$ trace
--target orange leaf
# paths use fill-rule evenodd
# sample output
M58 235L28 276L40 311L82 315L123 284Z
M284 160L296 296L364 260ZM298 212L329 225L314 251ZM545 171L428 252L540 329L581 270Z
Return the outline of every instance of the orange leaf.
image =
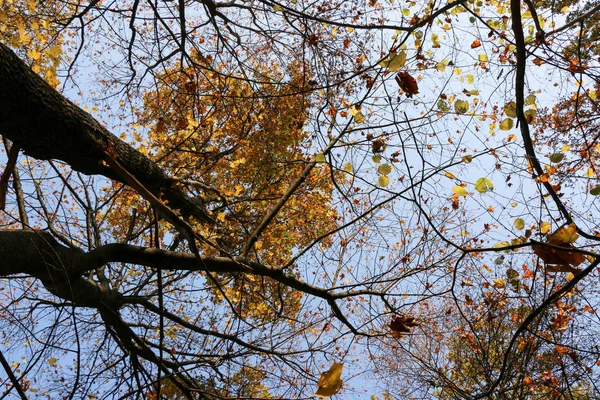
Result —
M571 63L568 68L568 72L569 71L576 73L584 72L586 69L586 67Z
M577 266L584 262L586 258L583 254L566 250L561 250L541 245L534 245L532 247L535 254L539 257L547 264L555 265L555 267L550 267L546 269L550 272L570 272L577 273L579 270L570 266ZM572 245L567 244L560 247L567 247L565 248L576 249Z
M481 46L481 42L478 40L476 40L472 42L471 47L473 49L477 48Z

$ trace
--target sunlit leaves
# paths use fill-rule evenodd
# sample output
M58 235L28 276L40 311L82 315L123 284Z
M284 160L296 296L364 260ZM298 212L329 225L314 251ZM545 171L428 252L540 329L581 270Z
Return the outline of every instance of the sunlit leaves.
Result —
M394 52L390 52L388 56L379 63L384 68L388 69L390 71L395 72L400 70L405 65L407 56L406 51L402 50L398 53Z
M357 108L353 106L353 107L350 108L350 112L353 117L355 122L360 124L361 123L365 122L366 119L362 112L361 113L360 108Z
M453 192L458 196L464 197L468 196L468 192L465 188L461 186L455 185L452 189Z
M525 226L525 221L521 218L516 218L513 223L514 227L519 230L523 230Z
M493 287L500 290L505 288L506 286L504 279L500 278L496 278L498 279L493 279Z
M543 221L540 224L540 231L543 235L544 234L548 233L551 227L551 225L549 222Z
M575 242L579 237L576 226L573 224L569 224L571 225L564 226L560 228L553 233L549 237L549 241L556 245L571 244Z
M341 375L343 371L343 363L334 362L330 369L326 372L322 373L318 383L318 388L314 396L321 398L327 398L332 396L338 393L342 386L343 380L341 379Z
M387 187L389 184L389 179L387 176L383 175L378 178L378 182L379 186L383 187Z
M490 190L494 190L494 186L492 182L487 178L482 177L478 179L475 183L475 190L479 192L480 193L485 193Z

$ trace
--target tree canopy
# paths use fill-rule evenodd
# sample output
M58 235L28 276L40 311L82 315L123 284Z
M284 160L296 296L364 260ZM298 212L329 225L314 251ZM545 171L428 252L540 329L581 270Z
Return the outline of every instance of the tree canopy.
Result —
M85 2L0 0L0 222L0 276L2 396L10 398L291 399L318 397L390 399L590 399L600 397L599 272L600 139L598 118L600 5L595 2L495 0L413 1L385 0L322 1L90 0Z

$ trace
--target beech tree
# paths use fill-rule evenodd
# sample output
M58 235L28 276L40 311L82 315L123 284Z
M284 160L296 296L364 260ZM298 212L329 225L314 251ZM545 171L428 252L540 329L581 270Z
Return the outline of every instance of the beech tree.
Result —
M597 271L599 174L597 121L598 5L504 0L409 1L381 0L353 1L91 1L84 3L0 0L0 132L4 146L0 184L0 262L3 340L0 347L4 396L19 398L115 398L188 399L349 397L395 398L596 398L600 364Z

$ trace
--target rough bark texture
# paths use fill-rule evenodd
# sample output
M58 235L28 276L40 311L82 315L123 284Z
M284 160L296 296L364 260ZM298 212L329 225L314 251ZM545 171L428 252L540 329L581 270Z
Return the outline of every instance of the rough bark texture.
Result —
M158 165L111 133L90 115L65 98L36 74L6 46L0 42L0 134L20 146L26 154L38 159L46 160L55 159L67 163L75 170L89 175L96 174L124 183L122 178L102 162L106 150L110 143L112 155L124 168L157 197L168 200L169 206L178 210L185 216L193 216L204 221L210 221L200 200L186 195L183 190L175 185Z
M290 287L309 294L329 300L335 297L324 290L303 282L279 269L241 259L236 260L224 257L198 257L192 254L168 251L125 244L108 244L97 248L87 253L80 250L64 246L54 239L50 233L41 231L0 230L0 278L18 274L25 274L40 279L49 291L61 298L73 302L75 306L96 307L100 302L111 304L111 308L118 309L122 304L121 295L116 291L101 287L93 282L83 278L84 275L109 263L122 263L142 265L164 270L180 270L219 273L249 273L270 278Z

